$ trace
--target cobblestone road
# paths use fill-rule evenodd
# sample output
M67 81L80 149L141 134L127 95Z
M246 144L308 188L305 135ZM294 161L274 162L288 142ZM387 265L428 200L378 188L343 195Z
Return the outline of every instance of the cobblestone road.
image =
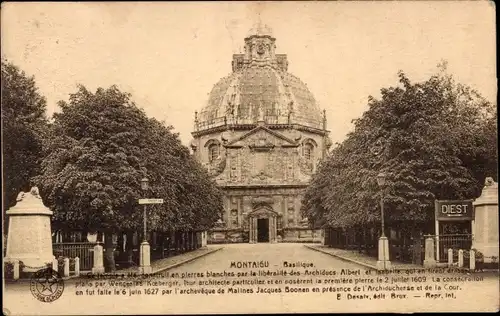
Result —
M499 291L498 274L480 274L472 275L482 277L481 281L465 282L443 282L443 277L457 277L457 274L449 275L432 274L418 275L426 278L427 283L415 283L407 280L413 275L399 275L392 285L392 276L388 276L388 285L393 286L388 290L354 291L354 284L335 283L346 279L360 280L358 286L369 286L369 280L378 276L367 274L365 268L307 248L300 244L236 244L224 245L224 249L167 271L159 278L151 279L152 283L143 282L142 286L127 285L123 288L110 284L108 279L102 281L105 286L95 287L97 280L90 280L92 287L78 285L81 280L66 280L64 292L59 299L51 303L41 303L31 295L29 283L8 285L4 297L4 306L13 314L35 315L60 314L124 314L233 313L351 312L404 311L408 312L427 311L492 311L499 306L498 295ZM429 291L405 292L393 287L436 285L442 286L440 291L435 288ZM392 297L392 293L399 295L408 294L406 299ZM460 287L455 291L444 290L451 285ZM342 269L355 275L349 276L340 274ZM432 277L440 277L439 283L432 282ZM384 298L376 299L376 294L385 294ZM436 296L426 298L426 292ZM128 282L141 279L124 279ZM374 283L370 286L387 285ZM466 274L458 277L472 277ZM331 276L332 270L338 274ZM351 292L341 292L348 288ZM224 289L224 294L220 293L219 289ZM268 275L273 271L277 275ZM322 283L318 284L318 279L322 279ZM287 292L286 287L293 290ZM180 290L187 291L181 294ZM319 289L319 293L313 291Z

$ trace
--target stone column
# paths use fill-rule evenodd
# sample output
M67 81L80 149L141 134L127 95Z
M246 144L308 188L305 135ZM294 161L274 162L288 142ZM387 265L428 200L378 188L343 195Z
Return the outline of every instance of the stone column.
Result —
M80 261L79 257L75 257L75 276L79 276L80 274Z
M475 269L475 252L476 251L472 250L470 252L470 262L469 269L472 271L476 270Z
M237 204L238 202L237 214L238 228L243 228L243 199L242 197L238 197Z
M258 239L258 227L259 229L258 222L258 218L255 218L253 219L254 223L254 240L257 244L259 242Z
M152 273L152 268L150 264L150 246L148 242L147 241L143 241L140 246L140 262L139 273L142 274L148 274Z
M391 268L391 264L389 254L389 242L387 237L384 236L379 238L378 249L378 260L376 265L378 270L390 270Z
M458 267L461 268L464 266L464 256L463 251L461 248L458 252Z
M249 239L249 243L253 243L253 232L252 228L253 226L252 222L253 222L251 217L248 217L248 227Z
M270 217L268 218L269 222L269 226L268 228L269 232L269 242L272 243L274 242L274 217Z
M100 274L104 273L103 258L103 247L99 244L97 244L94 248L93 252L94 258L93 266L92 271L93 274Z
M492 257L499 257L499 226L498 191L498 183L494 182L492 178L488 177L486 180L481 196L473 202L475 213L474 227L473 229L474 233L472 247L484 254L484 263L492 262Z
M277 224L278 218L277 216L273 216L273 238L272 242L275 243L277 242Z
M63 272L63 276L66 277L68 277L70 273L70 267L69 267L70 265L69 258L64 258Z
M52 270L58 272L58 259L54 258L52 262Z
M20 277L20 265L19 261L15 260L14 259L13 266L13 278L14 280L18 280Z
M253 219L252 217L252 223L253 239L253 243L257 243L258 241L258 237L257 230L258 226L257 224L258 220L255 216Z
M9 262L21 261L25 264L24 271L29 272L34 272L44 268L54 260L52 245L51 223L50 219L53 212L44 205L39 194L37 187L33 187L29 192L21 192L18 196L16 205L7 210L6 214L9 218L9 229L7 239L7 244L6 255L4 261Z
M207 245L207 232L205 231L203 232L202 233L202 238L201 245L202 247L206 247Z
M437 263L435 259L435 254L434 239L431 237L429 237L425 239L425 256L423 264L425 268L433 268L437 266Z
M277 219L274 215L272 218L272 233L271 237L272 235L271 243L275 243L276 241L276 230L277 226L276 228Z
M255 243L254 238L254 219L253 217L249 217L248 221L249 225L249 243Z

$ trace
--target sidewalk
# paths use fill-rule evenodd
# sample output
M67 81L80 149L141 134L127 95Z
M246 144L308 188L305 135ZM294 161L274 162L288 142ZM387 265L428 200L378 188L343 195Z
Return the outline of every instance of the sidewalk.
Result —
M171 269L194 260L207 255L223 249L223 247L216 245L207 245L207 248L202 248L189 252L175 256L163 259L157 260L151 263L152 268L154 273L158 273L166 270ZM18 284L30 283L32 279L28 278L27 279L9 280L5 280L5 285ZM113 274L120 274L137 273L138 267L132 267L130 268L114 271ZM74 275L73 271L68 277L62 277L63 280L66 281L79 278L83 275L87 275L92 273L89 271L85 271L78 276Z
M175 256L154 261L151 264L153 272L151 273L158 273L166 270L171 269L194 260L207 255L223 249L223 247L216 245L207 245L207 248L202 248ZM138 267L133 267L125 269L119 270L113 273L121 274L132 273L137 272Z
M310 249L330 255L337 258L363 266L370 269L376 269L377 258L373 257L360 253L356 250L349 250L334 248L330 248L326 246L320 245L303 245ZM391 261L392 269L424 269L424 267L420 265L403 263L394 261Z

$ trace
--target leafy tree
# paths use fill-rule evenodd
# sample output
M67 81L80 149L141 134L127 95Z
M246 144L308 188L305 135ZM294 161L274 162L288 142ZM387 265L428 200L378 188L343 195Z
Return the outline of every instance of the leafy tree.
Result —
M47 133L46 100L39 92L35 84L34 77L29 77L15 65L3 59L1 63L2 119L2 143L3 163L2 167L3 181L3 191L4 211L15 204L17 195L20 191L29 189L31 178L37 173L40 161L42 157L43 140Z
M107 237L116 232L129 231L142 231L143 213L137 202L139 198L164 198L164 204L148 206L148 226L157 231L200 229L212 226L222 209L222 198L215 185L190 155L188 149L181 144L177 134L172 133L172 127L150 118L130 100L130 94L119 91L115 86L105 89L100 88L93 94L81 85L78 91L71 95L68 102L60 101L61 113L54 114L53 137L50 142L50 153L42 162L42 175L37 178L42 196L54 212L54 224L59 227L92 231L104 231ZM105 244L108 269L115 269L111 238L105 238ZM146 176L151 183L148 192L141 191L140 180Z
M379 204L381 191L376 182L376 177L379 172L387 173L387 184L383 190L387 222L405 221L421 223L432 219L434 199L471 199L479 195L486 176L497 174L497 151L496 108L473 90L454 81L444 70L423 83L412 83L403 72L399 72L400 86L381 89L382 99L369 98L369 109L358 119L354 121L355 129L342 144L336 147L319 168L306 192L302 210L305 216L330 227L351 227L355 225L364 225L381 221Z

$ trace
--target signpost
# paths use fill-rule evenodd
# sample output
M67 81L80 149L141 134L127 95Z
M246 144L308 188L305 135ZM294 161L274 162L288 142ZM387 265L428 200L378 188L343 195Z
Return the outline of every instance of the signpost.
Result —
M474 220L474 210L472 200L436 200L435 217L436 221L443 221L466 220Z
M163 204L164 202L164 200L162 199L139 199L139 204Z
M474 210L472 200L435 200L435 223L436 245L437 252L436 255L436 260L439 261L439 221L465 221L469 220L474 221ZM472 228L474 225L472 222ZM472 231L472 236L474 233Z

